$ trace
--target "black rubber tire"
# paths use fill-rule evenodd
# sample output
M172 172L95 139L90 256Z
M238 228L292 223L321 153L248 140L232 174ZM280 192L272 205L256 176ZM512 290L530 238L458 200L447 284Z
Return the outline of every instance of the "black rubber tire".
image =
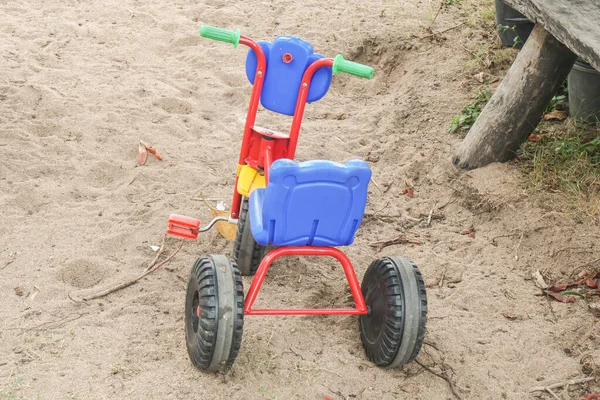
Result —
M232 263L223 255L210 255L198 259L194 264L190 273L186 295L185 310L186 347L192 363L199 369L209 371L221 371L231 366L235 360L240 348L243 329L243 306L244 298L242 280L236 265Z
M417 266L410 260L398 257L385 257L374 261L369 267L366 272L361 285L361 289L370 314L360 316L359 323L361 341L368 358L377 365L388 368L394 368L407 364L416 358L421 349L426 331L427 307L426 291L422 276Z
M265 247L259 244L255 241L251 231L250 220L248 216L248 198L243 198L240 208L240 214L238 219L236 236L234 244L232 258L237 265L242 276L254 276L265 254Z

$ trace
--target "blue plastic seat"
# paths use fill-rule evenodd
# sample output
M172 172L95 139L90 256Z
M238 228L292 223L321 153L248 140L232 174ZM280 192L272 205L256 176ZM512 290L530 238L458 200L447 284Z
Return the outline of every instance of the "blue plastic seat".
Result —
M250 196L249 213L252 233L256 241L261 245L288 246L344 246L352 243L364 213L371 171L367 163L361 160L353 160L342 164L330 161L316 160L297 163L288 159L281 159L274 162L269 171L269 180L267 188L254 190Z
M297 37L291 36L278 36L273 43L262 41L258 42L264 52L267 64L260 101L265 108L278 113L291 116L294 112L302 78L305 71L309 65L325 56L313 52L312 46L307 42ZM319 100L327 93L332 77L332 67L322 67L313 75L306 102L313 102ZM246 61L246 73L250 83L254 84L255 75L258 62L255 52L250 48ZM291 56L291 60L284 61L284 55Z

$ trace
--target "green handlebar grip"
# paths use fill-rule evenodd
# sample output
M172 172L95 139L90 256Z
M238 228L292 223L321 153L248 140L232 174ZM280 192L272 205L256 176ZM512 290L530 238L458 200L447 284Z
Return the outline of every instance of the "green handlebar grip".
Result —
M215 40L233 44L235 49L238 47L240 39L240 30L232 31L214 27L204 25L200 27L200 36L214 40Z
M334 74L341 72L343 72L362 77L369 79L373 77L374 73L373 68L365 65L343 59L343 55L339 54L335 57L332 68Z

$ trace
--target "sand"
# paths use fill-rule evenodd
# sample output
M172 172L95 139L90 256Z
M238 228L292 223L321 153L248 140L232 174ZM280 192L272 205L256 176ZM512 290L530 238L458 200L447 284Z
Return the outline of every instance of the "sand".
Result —
M253 38L271 40L278 34L297 34L312 43L316 51L331 57L338 53L376 68L371 81L338 75L324 99L308 106L297 152L298 160L366 158L374 172L365 218L353 245L343 249L353 262L360 279L373 259L396 254L416 260L428 285L429 309L426 344L418 362L449 378L462 399L531 399L531 388L585 375L579 359L587 353L600 360L597 332L600 327L584 300L565 305L539 296L531 274L539 269L549 281L566 281L581 271L582 265L599 258L600 229L589 220L561 212L562 194L528 193L514 164L494 165L471 172L455 170L450 160L461 139L446 132L450 119L470 97L478 82L467 71L463 27L446 32L442 41L421 39L437 5L426 2L294 1L269 2L115 1L1 1L0 11L0 399L188 399L448 399L455 398L448 383L415 363L398 370L385 370L370 364L361 348L356 317L247 317L241 352L232 370L224 374L205 374L193 368L186 354L183 324L184 293L190 266L200 254L231 254L232 245L213 230L186 244L173 260L133 286L87 304L71 301L139 275L155 255L150 246L160 244L170 212L208 219L209 211L197 197L230 204L235 167L250 90L244 71L245 50L197 37L200 23L236 29ZM351 304L341 271L334 263L312 258L290 258L274 265L256 305L346 306ZM145 167L137 164L137 145L140 138L154 145L165 158L161 162L150 156ZM291 120L260 110L257 125L285 130ZM435 21L439 31L454 26L467 18L451 7ZM417 238L422 244L392 245L379 251L370 244L402 234ZM564 398L577 399L599 387L576 385L564 392ZM178 239L166 239L165 257L178 247ZM415 218L427 218L431 210L431 222L412 226ZM414 198L402 194L407 184L415 188Z

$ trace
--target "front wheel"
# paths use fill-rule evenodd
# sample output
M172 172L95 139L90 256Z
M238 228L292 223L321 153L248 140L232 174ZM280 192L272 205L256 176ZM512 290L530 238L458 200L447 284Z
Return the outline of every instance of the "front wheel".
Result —
M236 358L240 348L243 328L243 304L244 300L242 281L237 267L224 256L220 255L212 255L199 258L193 266L189 276L185 306L185 319L186 345L189 356L193 364L199 369L209 371L221 371L231 366Z
M427 304L426 292L422 276L416 265L408 259L397 257L385 257L374 261L369 267L366 272L361 285L361 289L369 312L359 317L360 337L368 358L376 364L388 368L394 368L407 364L417 357L423 343L426 330Z
M235 239L232 258L236 262L242 276L253 276L256 272L265 253L265 247L259 244L255 241L251 231L250 220L248 213L248 198L243 198L240 208L236 237Z

